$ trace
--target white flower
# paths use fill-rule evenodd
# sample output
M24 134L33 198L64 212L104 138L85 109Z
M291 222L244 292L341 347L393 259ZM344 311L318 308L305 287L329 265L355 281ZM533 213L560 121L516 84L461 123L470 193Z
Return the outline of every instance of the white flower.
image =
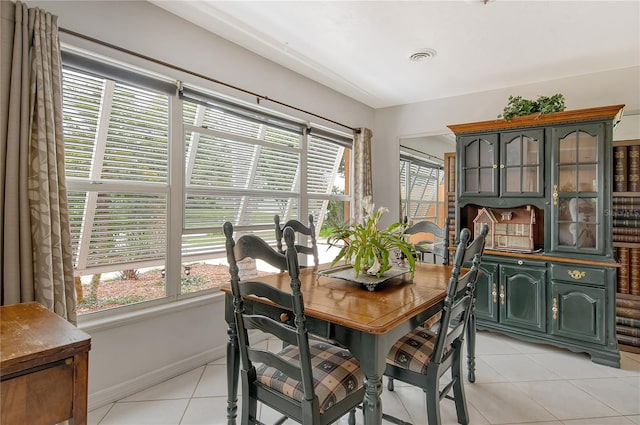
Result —
M364 215L365 219L372 216L374 211L375 206L373 202L372 203L372 198L371 196L367 196L363 198L362 203L362 207L364 211Z
M367 271L368 274L371 275L375 275L379 272L381 268L381 264L379 262L377 257L374 258L374 263Z

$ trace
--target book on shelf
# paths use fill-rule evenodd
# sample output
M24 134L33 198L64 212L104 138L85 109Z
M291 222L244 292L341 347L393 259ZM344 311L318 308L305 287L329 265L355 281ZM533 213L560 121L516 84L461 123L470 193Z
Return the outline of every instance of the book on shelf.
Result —
M636 347L640 347L640 338L627 335L625 335L617 334L616 337L618 341L618 343L626 345L628 345Z
M628 189L628 184L627 180L628 176L627 157L627 146L614 146L614 191L619 192L626 192Z
M628 318L626 317L616 316L616 325L620 325L629 327L640 328L640 319Z
M615 196L615 194L612 198L613 209L640 209L640 198L636 197L622 196Z
M616 307L640 309L640 298L636 299L632 298L617 296L616 299Z
M640 295L640 248L629 248L629 267L628 271L629 277L629 290L630 294L635 295Z
M619 227L640 228L640 217L631 219L627 218L617 218L613 217L612 223L614 228ZM614 232L615 234L615 229Z
M616 307L616 316L624 317L629 318L636 319L640 319L640 310L634 308L620 307Z
M621 267L618 270L618 280L617 285L618 287L617 292L624 294L628 294L630 289L629 284L630 284L629 277L629 248L623 247L619 247L617 250L617 260Z
M628 181L627 186L627 190L631 192L636 192L640 191L640 145L632 145L628 147L627 156L628 154L628 173L627 177Z
M621 325L616 325L616 333L618 334L632 336L637 338L640 337L640 328Z
M612 232L615 235L640 235L640 227L613 227Z
M640 235L614 234L612 236L612 240L615 242L625 242L636 243L640 243Z
M634 209L623 207L619 208L612 208L612 217L620 219L640 219L640 209Z

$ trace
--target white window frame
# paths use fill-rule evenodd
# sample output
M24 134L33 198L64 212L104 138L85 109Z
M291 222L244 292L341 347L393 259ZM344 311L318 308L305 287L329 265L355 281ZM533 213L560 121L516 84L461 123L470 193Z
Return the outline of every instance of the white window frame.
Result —
M184 134L194 127L183 124L183 101L177 92L168 96L169 125L168 134L168 181L164 183L137 183L100 180L94 171L90 179L67 178L68 190L92 192L99 186L99 192L125 192L156 193L165 195L167 199L165 270L165 297L145 302L128 305L118 308L118 312L143 310L182 299L200 296L209 296L218 290L206 290L188 294L180 294L182 251L181 247L183 235L201 230L187 229L185 225L185 209L183 201L186 193L185 154L186 139ZM330 187L325 193L309 193L298 188L307 186L307 150L310 137L309 131L305 131L299 147L289 149L300 155L300 165L296 185L288 195L298 197L298 218L305 222L308 215L309 200L338 200L350 202L352 198L349 194L333 194ZM286 116L286 119L295 120L325 140L335 140L347 147L351 136ZM141 76L143 83L158 76L139 74L139 70L123 69L120 64L104 63L104 77L119 78L128 76L132 73ZM80 318L103 319L116 314L113 308L83 315ZM92 59L68 51L64 56L77 63L95 65ZM113 270L111 266L106 265L83 270L87 274L99 273ZM159 85L165 89L182 84L164 77L158 81ZM319 212L318 216L317 230L321 228L324 212ZM97 153L94 158L94 167L99 166L102 154ZM136 268L152 265L156 262L136 264ZM339 164L335 164L332 174L335 178ZM243 194L259 193L264 195L264 191L247 191ZM215 130L197 129L201 132L215 132ZM253 140L257 146L265 142ZM204 229L219 232L219 228ZM124 265L119 265L117 270L122 270ZM253 226L259 229L266 226ZM239 107L244 107L238 100ZM113 81L106 84L113 85ZM220 255L225 255L223 250Z

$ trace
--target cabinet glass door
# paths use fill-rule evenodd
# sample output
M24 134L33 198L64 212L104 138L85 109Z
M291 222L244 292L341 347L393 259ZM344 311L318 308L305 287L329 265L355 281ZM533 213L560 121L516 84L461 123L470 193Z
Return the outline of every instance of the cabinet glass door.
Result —
M543 196L544 192L543 177L543 130L530 130L526 131L501 133L500 138L500 153L501 195L514 197Z
M603 154L601 146L603 139L602 126L592 125L569 130L565 129L554 129L554 170L552 194L554 218L553 222L552 249L563 251L582 251L586 253L602 252L602 248L601 195L598 190L602 178Z
M496 133L491 135L463 137L460 138L460 152L462 168L460 178L460 182L461 192L465 195L474 196L498 196L498 191L497 187L498 160L497 137Z

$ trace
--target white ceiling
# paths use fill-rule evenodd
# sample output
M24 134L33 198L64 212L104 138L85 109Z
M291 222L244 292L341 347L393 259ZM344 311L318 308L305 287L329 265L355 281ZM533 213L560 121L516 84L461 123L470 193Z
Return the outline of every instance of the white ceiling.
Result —
M185 1L148 0L160 7L277 63L375 108L405 104L603 71L640 65L640 1L537 1L491 0L486 4L481 0L435 1ZM411 62L408 55L423 48L434 48L438 53L433 59L423 62Z

